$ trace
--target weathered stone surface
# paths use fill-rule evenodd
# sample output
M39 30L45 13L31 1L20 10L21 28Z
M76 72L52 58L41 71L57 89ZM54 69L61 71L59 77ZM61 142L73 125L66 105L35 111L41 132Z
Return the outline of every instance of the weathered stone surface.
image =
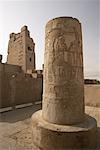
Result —
M87 115L85 117L85 121L81 123L74 125L59 125L50 123L46 121L42 118L42 113L40 110L33 115L32 120L33 133L34 135L32 139L33 141L33 150L67 150L65 149L71 150L75 149L75 150L80 148L84 149L86 148L88 149L95 148L96 138L97 138L95 132L96 134L96 123L95 119Z
M82 44L82 40L81 25L77 19L69 17L61 17L52 20L47 23L46 29L45 56L44 66L43 99L43 106L42 111L37 112L32 116L32 120L33 142L33 150L51 150L82 149L82 148L86 149L95 148L96 144L96 131L97 127L96 120L91 117L86 115L84 111L84 93L83 70L83 63Z
M93 85L89 84L91 85L85 85L84 90L85 88L84 92L85 90L85 105L97 107L100 107L100 85Z
M39 79L38 77L34 78L32 77L28 74L24 74L20 66L13 65L0 63L0 108L11 107L22 104L31 103L31 102L34 103L36 101L41 100L42 86L42 80L41 76ZM38 73L37 74L38 76Z
M7 63L10 64L21 66L24 72L27 73L31 71L29 70L34 70L35 68L35 44L33 40L30 36L30 31L29 33L28 28L27 26L23 26L21 29L21 32L16 34L15 33L11 33L10 36L8 47L8 50Z
M63 17L58 19L54 19L48 22L46 28L46 34L45 53L44 74L44 78L43 99L43 118L48 121L53 123L62 124L71 124L75 123L80 122L84 119L84 96L83 75L83 71L82 40L81 29L81 25L78 20L71 18L67 18L69 17L63 18Z

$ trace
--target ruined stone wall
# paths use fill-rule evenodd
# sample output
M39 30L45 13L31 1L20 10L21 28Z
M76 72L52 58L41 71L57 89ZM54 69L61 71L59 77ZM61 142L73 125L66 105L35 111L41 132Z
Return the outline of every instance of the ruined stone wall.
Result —
M85 85L85 89L84 87L85 91L85 105L97 107L100 107L100 85Z
M14 106L20 104L28 103L32 102L32 103L36 101L41 100L42 93L42 78L34 78L30 75L26 74L25 75L20 66L11 65L5 64L1 64L0 62L0 108L11 106Z
M41 94L42 82L42 78L35 78L35 79L29 76L25 76L21 77L23 76L18 76L15 81L15 86L16 90L15 95L15 103L16 105L32 102L34 103L36 101L40 101L41 100L42 92Z
M0 107L3 106L9 106L9 103L11 99L11 91L10 80L12 80L13 76L16 75L20 72L21 72L21 67L12 65L5 64L1 64L0 62L0 81L1 79L0 86L0 92L1 90L0 95Z
M32 69L31 70L35 69L35 54L34 50L35 48L35 44L33 40L30 36L30 32L28 30L27 26L25 26L21 28L21 32L17 34L13 33L10 34L10 38L8 46L8 50L7 63L10 64L19 65L17 66L22 66L22 68L26 74L27 70L28 70Z

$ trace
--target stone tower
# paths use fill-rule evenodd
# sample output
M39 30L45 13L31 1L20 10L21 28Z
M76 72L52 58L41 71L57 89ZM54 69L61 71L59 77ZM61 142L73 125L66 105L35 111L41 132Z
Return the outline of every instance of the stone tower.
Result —
M22 66L23 71L26 73L31 70L35 70L35 53L34 48L35 50L35 44L33 40L30 36L30 32L28 30L27 26L25 26L21 28L21 32L17 34L13 33L10 34L10 38L8 46L8 50L7 63L10 64L21 66Z
M85 114L84 93L84 85L83 62L82 39L81 23L77 19L70 17L60 17L52 20L48 22L46 26L45 45L44 64L43 93L43 97L42 110L41 110L32 115L33 145L33 150L62 150L91 149L95 149L96 143L96 133L97 125L95 119Z

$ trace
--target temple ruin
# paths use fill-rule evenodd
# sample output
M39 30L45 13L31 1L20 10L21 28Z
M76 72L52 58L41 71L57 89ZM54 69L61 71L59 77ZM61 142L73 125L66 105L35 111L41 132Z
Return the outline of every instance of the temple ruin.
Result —
M11 33L10 35L10 39L8 45L8 49L7 64L11 64L21 66L23 70L25 73L32 72L32 70L35 70L35 44L33 40L30 36L30 33L27 26L24 26L21 28L21 32L16 34L15 33Z
M2 63L2 55L0 55L0 108L11 107L18 105L30 103L35 103L33 102L41 100L42 94L42 70L36 70L35 65L35 44L33 40L30 36L30 33L27 26L23 26L20 33L11 33L9 37L10 37L8 45L8 50L7 63Z
M50 150L83 149L88 149L95 148L96 144L96 134L97 124L95 119L85 114L84 93L84 85L83 62L82 38L81 24L76 18L68 17L60 17L51 20L47 23L45 33L45 41L44 66L43 89L43 95L42 110L36 112L32 117L32 130L33 134L32 138L33 144L33 150Z

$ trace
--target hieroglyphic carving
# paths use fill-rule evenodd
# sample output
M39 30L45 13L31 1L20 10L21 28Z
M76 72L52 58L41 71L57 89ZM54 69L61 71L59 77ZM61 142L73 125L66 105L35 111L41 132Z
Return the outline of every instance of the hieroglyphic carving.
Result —
M71 66L75 66L82 67L83 65L82 53L73 52L73 54L71 51L69 54L68 52L68 57L69 61L68 61Z
M54 39L53 46L53 50L57 52L55 53L59 52L58 53L62 51L66 51L67 49L67 47L64 36L62 35L60 35Z
M68 89L66 87L67 82L66 84L61 86L62 85L56 85L54 86L53 84L49 84L48 89L48 98L49 96L50 100L52 100L53 101L55 97L56 101L58 99L65 100L67 98L68 100L69 96ZM48 99L48 100L49 100L49 99Z
M48 42L46 44L48 50L48 44L50 49L49 53L47 50L45 54L48 66L47 67L49 71L48 72L48 76L46 77L48 80L48 82L54 82L56 80L60 82L64 80L66 78L68 80L74 78L77 80L80 75L80 69L76 67L82 67L83 63L81 50L80 52L75 50L77 46L79 38L78 37L77 33L74 28L73 30L76 32L68 32L64 35L60 32L56 33L57 31L57 29L56 29L53 34L57 35L55 37L54 39L54 36L52 40L50 40L50 35L52 34L52 31L48 37L47 36L47 40ZM67 75L65 69L66 68L61 66L63 65L64 67L64 63L65 65L69 64L72 69L70 70L69 71L69 77L67 72ZM54 80L53 76L56 76L55 80ZM51 45L51 50L50 48ZM77 68L74 68L75 67Z
M72 80L74 79L75 80L78 82L78 80L81 84L83 76L83 70L82 72L83 68L81 67L73 67L72 67L70 72L69 70L69 79Z
M82 76L80 73L82 69L79 68L82 67L83 63L81 50L79 51L80 38L78 33L75 28L74 26L71 31L65 30L68 31L64 33L61 29L57 28L48 34L47 38L46 39L46 48L47 50L45 52L46 62L48 70L48 76L46 76L46 81L50 82L51 83L62 82L63 85L63 80L69 80L75 78L73 79L79 80L79 76L82 77ZM67 63L71 68L71 70L70 68L68 73L68 71L66 72ZM76 50L77 48L77 52Z
M63 106L63 113L62 117L65 113L64 112L65 112L69 114L69 118L65 118L65 123L73 121L73 117L70 116L70 115L73 111L73 107L75 106L75 110L77 110L75 117L75 118L80 120L82 116L78 115L83 113L83 109L81 109L83 106L83 70L82 49L82 45L81 36L80 25L76 20L70 19L67 21L63 22L63 24L59 21L57 22L55 21L48 26L46 30L46 38L45 53L44 74L44 94L43 98L45 102L46 100L45 108L47 108L47 103L55 104L55 106L49 106L48 111L52 112L53 109L56 113L56 110L57 106L63 103L64 107ZM59 115L57 119L55 120L59 122ZM48 115L48 112L46 115L44 111L44 116ZM80 108L78 106L79 104Z

